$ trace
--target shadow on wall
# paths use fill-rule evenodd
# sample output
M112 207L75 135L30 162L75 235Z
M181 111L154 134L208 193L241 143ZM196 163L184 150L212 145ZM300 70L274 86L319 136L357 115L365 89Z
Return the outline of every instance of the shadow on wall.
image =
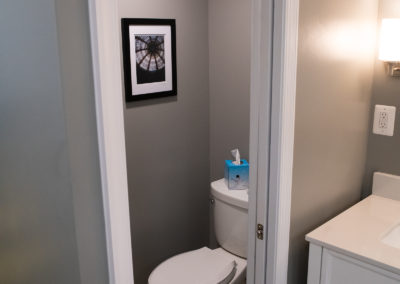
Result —
M170 103L177 102L178 98L177 96L173 96L169 97L165 97L161 98L150 99L139 101L129 102L125 102L125 105L127 109L132 109L136 108L149 106L161 104L166 104Z

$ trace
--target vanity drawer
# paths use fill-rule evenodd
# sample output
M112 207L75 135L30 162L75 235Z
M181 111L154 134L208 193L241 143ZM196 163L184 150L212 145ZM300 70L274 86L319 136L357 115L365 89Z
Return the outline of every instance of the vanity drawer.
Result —
M308 277L308 284L352 284L356 283L371 284L400 284L400 275L391 272L342 254L313 244L310 248L309 268Z

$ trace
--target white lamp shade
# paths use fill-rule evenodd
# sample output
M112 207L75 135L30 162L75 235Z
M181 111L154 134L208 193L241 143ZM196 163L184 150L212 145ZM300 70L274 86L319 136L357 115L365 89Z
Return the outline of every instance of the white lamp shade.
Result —
M400 62L400 19L394 18L392 19L383 19L382 22L380 34L380 39L379 58L380 60L390 62Z

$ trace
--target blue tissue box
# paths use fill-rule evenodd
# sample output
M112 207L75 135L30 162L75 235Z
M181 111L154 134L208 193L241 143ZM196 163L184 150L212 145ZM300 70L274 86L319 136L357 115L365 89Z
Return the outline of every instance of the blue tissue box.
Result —
M229 189L247 189L249 185L249 166L248 162L244 159L241 159L241 163L242 164L238 165L233 164L233 161L229 160L225 160L225 182L227 185Z

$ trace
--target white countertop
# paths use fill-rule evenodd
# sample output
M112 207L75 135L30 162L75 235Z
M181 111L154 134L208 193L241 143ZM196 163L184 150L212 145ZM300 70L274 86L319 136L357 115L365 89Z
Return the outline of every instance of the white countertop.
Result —
M390 199L374 195L371 195L318 228L306 235L306 240L310 242L347 255L380 267L387 270L400 274L400 249L387 245L382 242L382 238L392 229L400 224L400 201Z

